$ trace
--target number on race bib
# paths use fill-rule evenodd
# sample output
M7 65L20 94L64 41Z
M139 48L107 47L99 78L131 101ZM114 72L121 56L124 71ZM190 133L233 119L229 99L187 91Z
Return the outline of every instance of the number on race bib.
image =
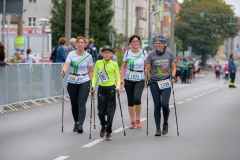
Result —
M169 79L165 79L167 80L158 81L159 90L165 89L166 88L171 88L172 87L171 83Z
M105 70L106 69L102 69L97 72L99 78L102 83L104 83L108 81L109 79L109 78Z
M136 72L130 71L129 74L129 78L127 79L135 81L140 81L141 79L141 72Z
M70 83L77 84L77 80L78 76L73 74L69 74L68 79L69 84Z

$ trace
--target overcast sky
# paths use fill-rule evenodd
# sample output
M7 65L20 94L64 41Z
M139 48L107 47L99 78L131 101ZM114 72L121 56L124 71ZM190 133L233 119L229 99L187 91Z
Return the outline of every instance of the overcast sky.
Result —
M226 3L230 5L233 5L235 9L234 11L236 15L240 17L240 0L225 0ZM179 3L182 3L184 1L182 0L178 0Z

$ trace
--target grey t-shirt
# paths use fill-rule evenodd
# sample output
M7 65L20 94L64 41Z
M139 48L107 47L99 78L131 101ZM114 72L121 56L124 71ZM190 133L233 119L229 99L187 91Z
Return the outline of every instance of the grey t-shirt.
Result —
M175 57L171 51L167 50L165 52L163 55L160 55L156 53L156 50L153 50L148 56L146 62L147 64L151 65L150 74L151 80L154 81L158 81L167 79L170 75L171 63L176 61ZM167 69L165 73L163 68Z
M176 71L181 71L181 64L180 63L176 63Z
M67 49L67 54L71 53L70 52L75 50L72 46L68 46Z

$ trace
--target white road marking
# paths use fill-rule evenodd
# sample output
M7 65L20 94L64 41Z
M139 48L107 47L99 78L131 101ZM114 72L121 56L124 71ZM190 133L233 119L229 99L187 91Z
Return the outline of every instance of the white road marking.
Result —
M81 147L90 147L97 144L98 143L104 140L105 139L97 139Z
M61 156L55 159L53 160L63 160L69 157L70 156Z
M203 96L201 93L199 96Z
M120 128L115 130L114 129L113 133L118 133L122 131L123 131L123 127ZM126 130L128 127L125 127Z
M191 101L193 99L187 99L184 101Z
M207 93L202 93L205 94L209 94Z
M179 102L175 104L181 104L185 102Z
M194 96L193 98L198 98L198 96Z
M148 119L146 118L142 118L141 121L142 122Z
M170 105L169 108L175 107L174 106L174 105Z

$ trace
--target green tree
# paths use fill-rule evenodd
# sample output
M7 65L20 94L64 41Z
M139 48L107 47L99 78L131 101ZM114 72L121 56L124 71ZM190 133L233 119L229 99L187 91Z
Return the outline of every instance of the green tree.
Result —
M177 16L175 27L175 34L178 38L182 40L184 49L187 49L188 46L192 46L193 52L198 55L202 55L203 59L203 64L205 67L206 59L207 55L215 55L219 47L224 41L228 37L232 37L236 35L238 30L236 26L229 28L227 24L230 17L234 17L233 21L233 22L237 22L237 18L235 17L230 5L228 5L222 0L185 0L181 5L181 10Z
M183 50L182 44L182 40L175 36L174 37L174 43L176 43L176 53L177 53L182 50Z
M110 44L109 39L109 33L112 32L116 33L114 29L110 24L114 14L114 12L111 8L112 2L112 0L90 0L90 14L89 27L90 25L89 33L89 37L94 39L95 41L94 46L98 48L99 48L107 44ZM64 37L65 35L65 16L66 0L62 0L60 3L58 0L54 0L53 3L53 7L51 10L52 18L50 19L52 32L52 42L53 46L56 46L60 37ZM84 36L85 22L85 0L72 0L72 24L71 37L75 37L76 38L79 36Z

